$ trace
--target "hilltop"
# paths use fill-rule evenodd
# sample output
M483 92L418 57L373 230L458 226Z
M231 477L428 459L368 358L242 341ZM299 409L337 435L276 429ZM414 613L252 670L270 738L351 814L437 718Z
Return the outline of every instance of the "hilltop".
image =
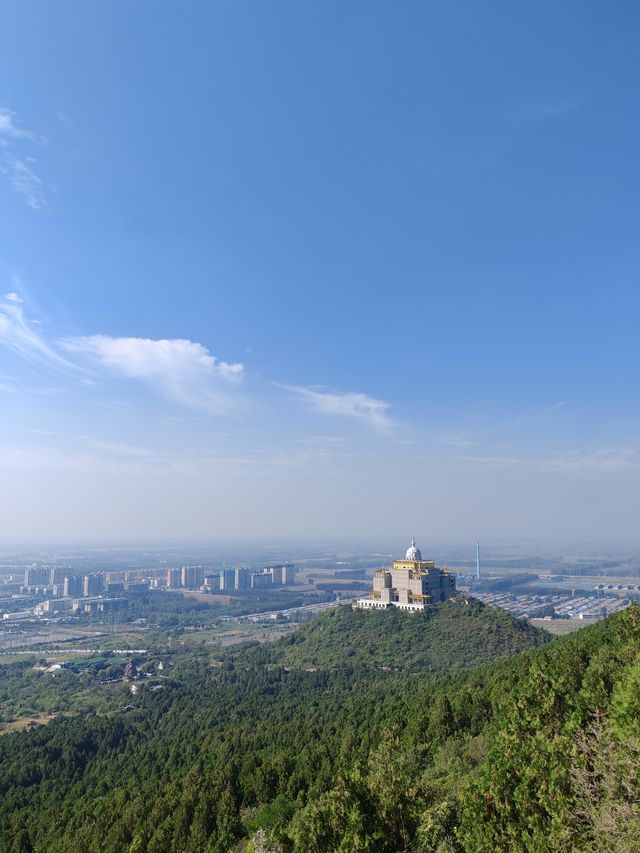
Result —
M455 672L491 662L548 642L550 638L547 633L511 616L504 611L489 607L476 600L459 597L420 613L407 613L395 608L373 611L353 610L348 606L337 607L327 611L292 635L279 642L274 649L273 660L288 669L337 669L346 666L376 668L399 672Z

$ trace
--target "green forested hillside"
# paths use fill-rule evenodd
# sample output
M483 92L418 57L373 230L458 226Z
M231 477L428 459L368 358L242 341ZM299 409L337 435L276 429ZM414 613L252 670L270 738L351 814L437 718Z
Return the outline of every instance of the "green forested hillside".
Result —
M6 736L0 740L0 850L12 851L210 851L269 849L303 851L497 851L636 850L639 831L640 610L633 609L575 634L480 668L455 673L401 672L362 665L351 667L337 651L323 648L315 635L325 619L310 627L298 645L238 652L215 667L205 655L176 663L165 691L141 690L127 713L56 720L44 729ZM483 607L475 614L462 608L450 614L464 638L478 622L495 620L496 631L505 617ZM312 642L296 663L307 664L309 654L327 656L328 669L285 668L277 659L296 653ZM424 623L401 627L401 631L424 631Z
M412 614L393 609L386 611L366 611L340 607L329 610L279 645L276 658L284 667L329 669L347 666L377 667L406 672L428 671L449 672L465 669L520 652L549 640L549 636L526 622L516 620L504 611L486 607L477 600L455 599L422 614Z

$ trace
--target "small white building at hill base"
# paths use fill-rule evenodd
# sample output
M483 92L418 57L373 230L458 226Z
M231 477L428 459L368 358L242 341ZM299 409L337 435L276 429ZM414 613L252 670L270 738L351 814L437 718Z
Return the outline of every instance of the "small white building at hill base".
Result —
M353 609L386 609L393 607L410 611L423 611L431 606L445 601L452 597L456 590L455 575L447 569L436 567L435 561L424 560L412 536L411 544L407 550L404 560L394 560L391 568L382 568L375 573L373 580L373 589L368 595L358 599L353 604Z

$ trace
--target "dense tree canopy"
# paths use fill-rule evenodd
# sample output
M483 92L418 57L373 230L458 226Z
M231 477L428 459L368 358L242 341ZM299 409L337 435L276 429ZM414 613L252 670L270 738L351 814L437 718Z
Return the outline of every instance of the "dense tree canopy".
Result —
M548 643L543 635L490 608L456 602L425 618L410 614L333 612L273 646L239 650L213 662L205 653L174 660L165 689L156 692L143 685L128 710L56 719L43 729L0 737L0 849L10 851L222 851L231 850L356 851L633 850L639 829L638 792L640 611L634 608L576 634ZM506 653L511 657L479 666Z

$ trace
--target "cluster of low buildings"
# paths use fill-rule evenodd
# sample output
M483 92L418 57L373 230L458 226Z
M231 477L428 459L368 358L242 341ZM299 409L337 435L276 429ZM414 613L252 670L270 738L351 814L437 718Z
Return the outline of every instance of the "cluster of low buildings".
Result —
M8 622L18 621L34 617L55 616L76 613L93 614L125 608L128 602L126 593L141 586L137 579L127 580L125 573L107 572L92 572L84 574L75 574L69 567L51 566L33 566L25 569L23 583L19 589L20 596L49 596L37 604L30 610L8 612L3 614L3 621Z
M222 569L216 577L211 578L211 590L217 589L226 591L290 585L294 583L295 578L294 571L294 565L289 563L266 566L259 570L251 570L246 568Z
M167 589L200 589L204 583L204 568L200 565L189 565L178 568L170 568L166 569L165 585Z
M127 596L117 597L100 596L73 598L48 599L36 605L33 612L37 616L59 616L68 613L84 614L88 615L118 610L126 608L128 604Z
M25 570L23 584L20 588L20 594L29 595L51 594L53 598L74 598L99 596L104 594L111 595L124 592L132 588L140 585L139 580L127 578L126 573L118 572L94 572L83 574L75 574L65 567L33 567Z
M600 619L624 609L630 605L630 600L616 596L559 594L542 596L538 595L515 594L507 592L485 593L473 592L474 597L488 605L504 609L518 618L533 618L551 611L556 618L568 618L593 621Z
M290 563L278 563L258 569L240 568L205 571L202 565L187 565L177 568L102 572L74 573L69 567L51 566L33 566L26 569L17 597L47 596L33 609L3 613L3 621L18 621L35 617L58 616L69 614L93 614L118 610L128 605L128 593L154 589L203 591L208 592L228 592L289 585L295 581L294 565Z
M275 565L256 570L243 568L229 569L223 569L213 572L205 572L202 566L184 566L180 569L167 569L165 577L166 589L203 589L209 592L230 592L234 590L253 589L268 586L285 586L294 582L294 567L292 563L280 563Z
M205 573L202 566L185 566L180 569L174 568L167 568L165 578L166 588L171 590L186 589L203 589L210 592L225 592L254 589L258 588L289 585L294 582L294 565L289 563L269 565L258 570L246 568L221 569L217 571Z
M84 574L74 574L68 569L57 567L32 567L25 570L24 583L19 589L22 595L35 595L50 594L53 599L62 598L74 600L148 589L227 591L247 590L262 587L291 585L295 580L295 566L290 563L278 563L258 569L239 568L205 571L202 565L187 565L177 568L169 568L161 570L150 570L142 577L139 570L124 572L95 572Z

